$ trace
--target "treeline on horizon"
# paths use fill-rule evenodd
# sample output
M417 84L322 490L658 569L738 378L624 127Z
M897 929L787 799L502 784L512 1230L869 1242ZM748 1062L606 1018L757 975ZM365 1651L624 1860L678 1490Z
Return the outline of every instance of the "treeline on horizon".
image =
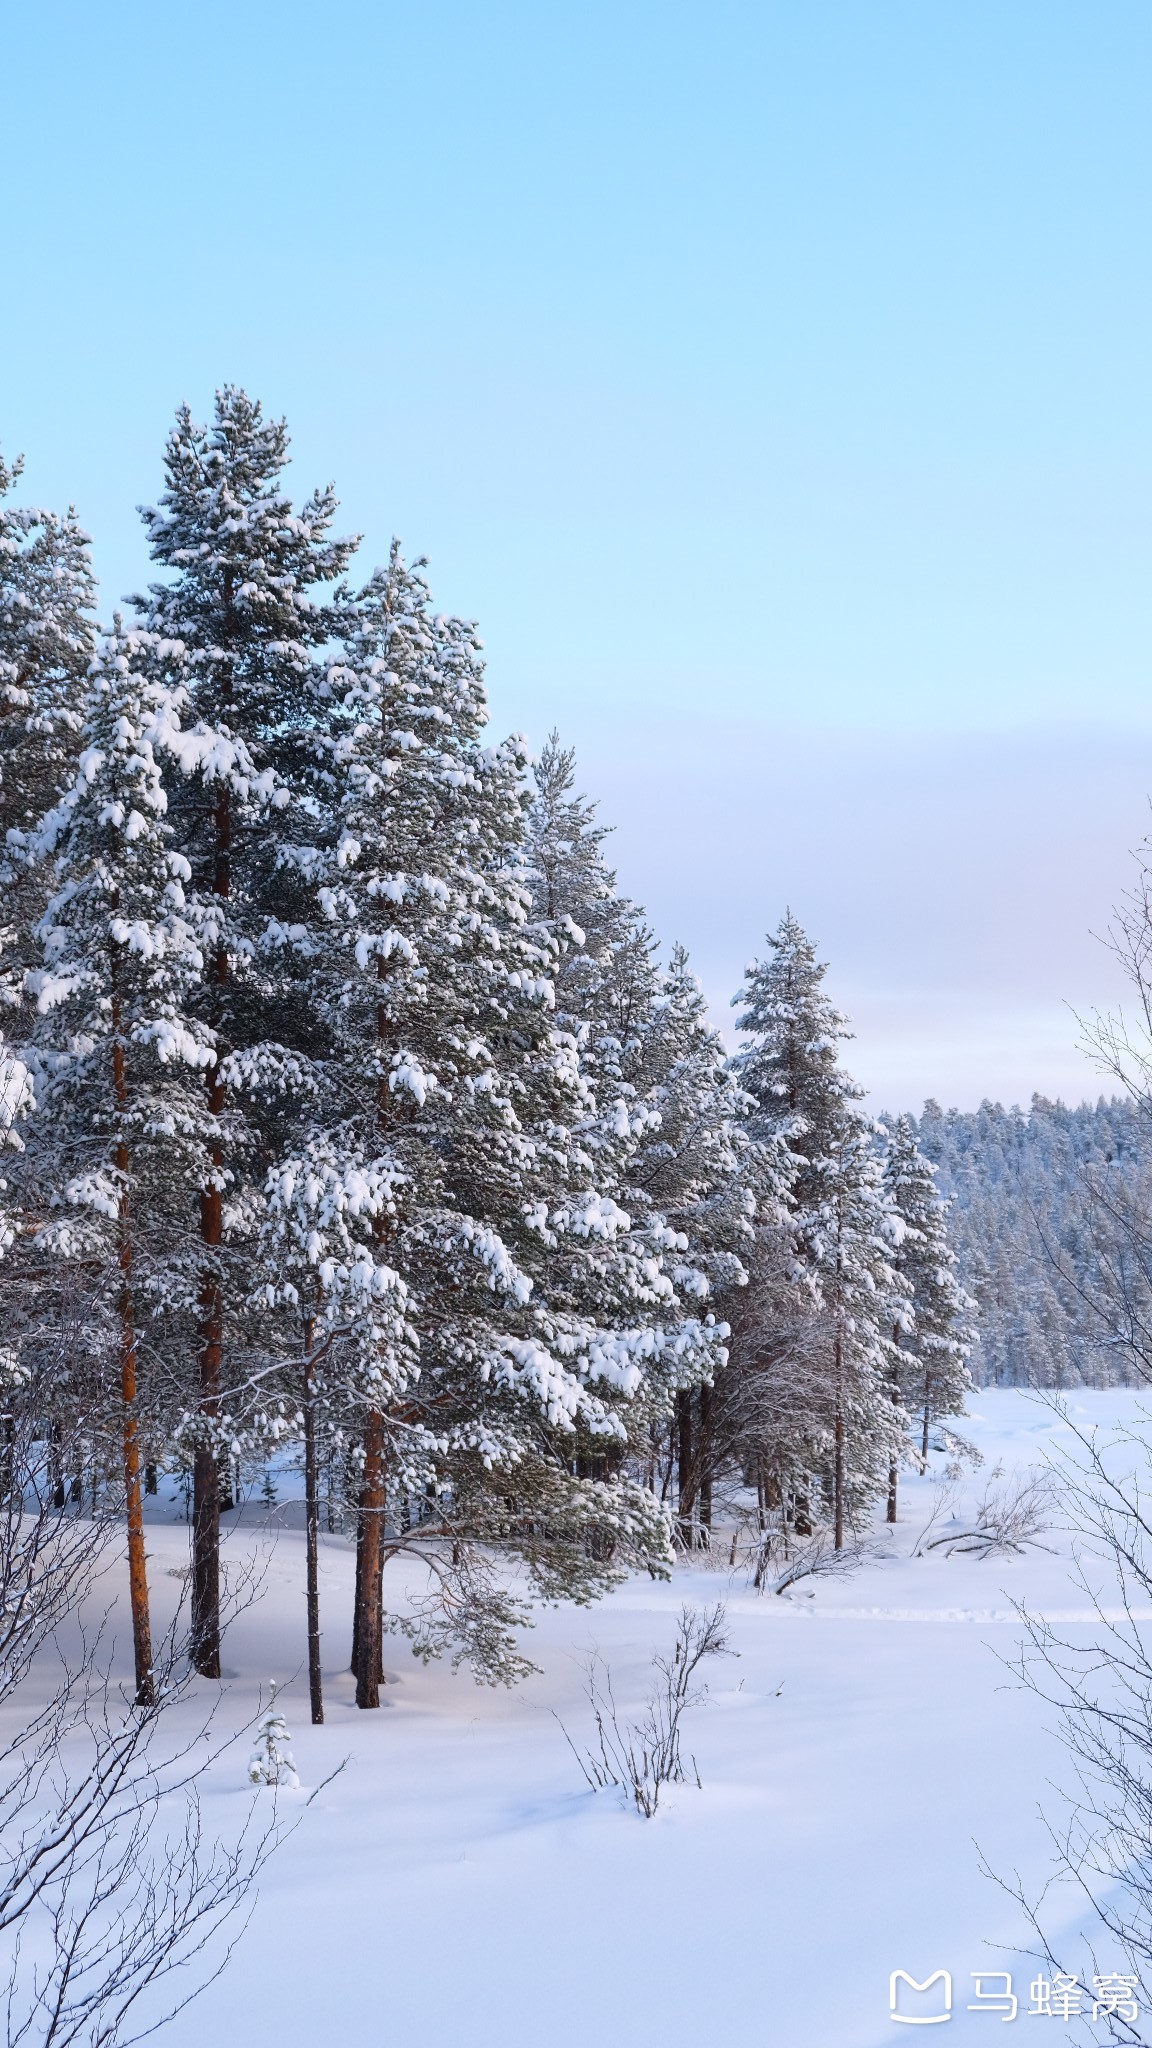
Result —
M1152 1136L1147 1103L1138 1092L1071 1107L1036 1094L1027 1111L985 1100L975 1112L946 1111L930 1100L914 1123L918 1145L936 1167L939 1190L950 1200L949 1231L962 1284L976 1303L972 1374L982 1384L1046 1388L1147 1384L1150 1372L1143 1332L1150 1324L1152 1245L1143 1217L1152 1213Z
M220 1675L220 1544L237 1470L290 1454L304 1469L309 1670L314 1719L323 1716L317 1548L322 1521L357 1543L352 1665L360 1707L379 1705L385 1625L426 1656L447 1651L490 1680L526 1669L515 1633L529 1614L506 1564L538 1595L588 1600L636 1566L663 1574L678 1552L747 1539L761 1562L816 1537L845 1549L878 1498L895 1517L899 1474L964 1407L972 1305L957 1273L932 1157L962 1194L948 1119L873 1121L838 1057L846 1026L827 998L814 945L791 914L773 931L735 999L743 1049L728 1058L682 948L662 959L641 911L619 891L571 755L554 735L535 764L517 740L491 742L475 627L435 612L420 562L359 569L329 487L295 506L282 489L288 433L241 390L225 387L206 426L181 407L165 450L159 504L141 513L157 579L97 635L88 541L75 519L21 503L18 464L0 468L0 705L4 1166L0 1228L5 1404L33 1419L59 1511L116 1512L125 1522L139 1700L154 1685L143 1498L162 1470L186 1475L192 1495L189 1656L204 1676ZM420 1557L427 1591L385 1616L384 1567L402 1552Z

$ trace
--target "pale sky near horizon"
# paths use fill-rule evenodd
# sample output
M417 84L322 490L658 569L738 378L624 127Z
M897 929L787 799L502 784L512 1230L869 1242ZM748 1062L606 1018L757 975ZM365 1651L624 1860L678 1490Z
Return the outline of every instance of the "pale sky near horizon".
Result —
M94 537L104 614L148 573L133 507L158 493L163 436L179 399L206 413L218 382L241 381L292 423L297 493L333 476L370 566L396 531L429 561L438 602L481 621L496 727L570 737L608 823L622 880L666 938L684 938L721 1017L744 964L788 904L818 938L833 994L857 1025L849 1061L879 1106L1098 1092L1072 1013L1115 1003L1122 983L1100 938L1147 826L1152 769L1150 129L1152 14L1144 0L845 0L581 1L304 8L296 0L40 3L5 19L0 446L26 452L29 496L75 504Z

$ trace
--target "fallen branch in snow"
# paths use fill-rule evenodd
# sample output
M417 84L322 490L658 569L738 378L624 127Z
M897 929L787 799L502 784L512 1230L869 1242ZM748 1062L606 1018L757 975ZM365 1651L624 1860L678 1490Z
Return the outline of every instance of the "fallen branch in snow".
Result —
M771 1540L767 1537L761 1547L752 1580L754 1589L761 1593L767 1588L778 1595L783 1594L796 1582L809 1576L839 1577L851 1572L879 1552L875 1541L864 1538L838 1550L833 1546L829 1531L819 1530L803 1547L788 1558L784 1568L774 1579L769 1577L768 1568L771 1561Z
M947 1555L970 1554L986 1557L1022 1552L1026 1546L1048 1548L1038 1541L1050 1524L1053 1504L1053 1482L1049 1471L1033 1469L1016 1478L1005 1477L1002 1466L995 1467L971 1525L936 1537L924 1547L929 1550L944 1548Z
M580 1750L562 1721L558 1722L589 1786L596 1791L612 1785L628 1792L637 1811L648 1819L656 1813L663 1787L685 1781L690 1772L698 1788L701 1783L694 1758L689 1757L687 1770L680 1745L683 1713L706 1697L707 1686L694 1685L695 1675L705 1656L731 1653L726 1632L726 1615L723 1603L701 1610L681 1608L672 1656L660 1652L652 1659L657 1678L637 1722L622 1722L615 1699L610 1668L597 1650L589 1654L586 1665L586 1691L593 1710L598 1740L596 1750Z

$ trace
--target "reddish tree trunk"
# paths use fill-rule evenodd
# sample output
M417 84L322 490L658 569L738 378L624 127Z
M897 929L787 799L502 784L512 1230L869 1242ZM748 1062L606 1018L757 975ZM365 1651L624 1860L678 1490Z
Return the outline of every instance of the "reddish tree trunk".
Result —
M357 1667L356 1707L371 1710L380 1706L379 1690L382 1679L382 1583L385 1503L384 1418L376 1411L368 1416L365 1438L364 1480L361 1509L361 1546L356 1635Z

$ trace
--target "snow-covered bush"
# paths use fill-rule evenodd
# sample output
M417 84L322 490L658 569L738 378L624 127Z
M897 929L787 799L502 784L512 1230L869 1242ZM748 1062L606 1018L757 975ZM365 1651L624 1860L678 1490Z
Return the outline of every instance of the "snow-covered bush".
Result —
M272 1686L268 1708L259 1721L256 1742L249 1760L248 1777L252 1785L261 1786L298 1788L300 1782L291 1749L291 1737L283 1716L276 1706L276 1687Z

